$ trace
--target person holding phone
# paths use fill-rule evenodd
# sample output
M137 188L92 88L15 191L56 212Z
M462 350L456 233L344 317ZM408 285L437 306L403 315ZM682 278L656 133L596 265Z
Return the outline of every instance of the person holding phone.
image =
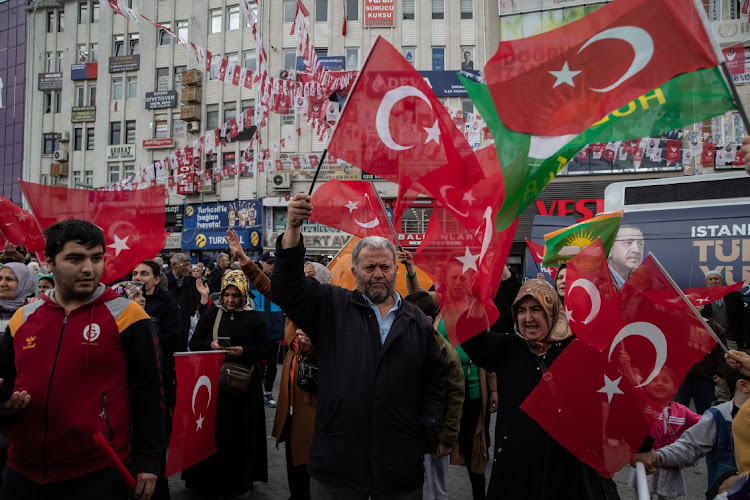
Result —
M249 282L241 270L227 272L222 280L219 300L201 316L190 343L191 351L225 350L227 361L240 363L253 370L249 386L244 393L233 393L219 387L216 417L216 441L217 453L184 471L183 476L187 487L211 494L223 493L228 498L241 499L250 497L254 481L268 482L264 403L260 375L255 366L266 357L268 346L268 330L260 314L248 306ZM220 309L222 314L218 321L218 338L214 340L213 331ZM199 282L198 288L202 293L207 290L207 286Z

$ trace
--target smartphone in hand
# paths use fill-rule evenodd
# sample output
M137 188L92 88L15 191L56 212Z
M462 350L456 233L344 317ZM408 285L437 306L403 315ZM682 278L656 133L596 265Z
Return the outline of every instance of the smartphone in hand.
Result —
M229 337L218 337L217 340L219 346L222 347L231 347L231 338Z

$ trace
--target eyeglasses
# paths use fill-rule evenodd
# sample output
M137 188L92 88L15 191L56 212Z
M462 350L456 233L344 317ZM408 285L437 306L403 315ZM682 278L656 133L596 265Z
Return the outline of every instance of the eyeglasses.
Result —
M189 266L192 264L188 261L184 261L182 262L175 265L177 266Z

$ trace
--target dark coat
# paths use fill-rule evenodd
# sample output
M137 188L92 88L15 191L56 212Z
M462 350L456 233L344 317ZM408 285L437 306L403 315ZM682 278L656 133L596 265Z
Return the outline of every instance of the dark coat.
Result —
M554 344L544 356L538 357L529 350L525 341L516 335L490 332L485 332L463 343L462 347L476 364L488 371L496 372L499 398L495 435L494 463L487 495L487 499L508 498L561 499L586 499L605 498L604 493L591 494L584 491L592 482L596 488L612 488L617 499L614 483L605 480L556 441L519 407L540 381L543 373L570 342L573 337Z
M210 271L207 283L210 293L217 293L221 291L221 283L224 273L224 269L217 265L215 265L213 269Z
M319 353L319 391L313 442L308 464L310 475L320 481L345 485L363 493L383 494L410 491L422 486L424 474L423 461L427 441L436 435L443 412L446 371L432 326L424 314L412 304L403 301L385 342L381 344L377 319L361 293L319 283L313 278L304 276L303 269L305 250L301 242L296 248L281 249L277 240L276 260L272 281L273 299L311 339Z
M191 486L227 494L248 490L254 481L268 482L265 417L260 370L254 369L248 390L240 395L219 389L217 401L216 436L217 453L184 472L183 477ZM218 336L230 337L232 346L243 346L243 355L239 358L227 357L227 361L238 362L250 367L255 366L264 358L267 351L268 335L267 329L260 315L254 311L241 311L232 313L224 312L219 325ZM201 316L190 343L191 351L206 351L211 349L210 345L213 340L213 327L219 309L213 305Z
M728 339L737 341L740 348L747 348L750 343L750 336L747 331L750 327L749 325L745 325L745 315L743 298L739 292L731 292L724 297L728 319L728 325L726 325L726 335ZM701 312L704 317L713 318L713 313L712 309L713 303L708 303Z
M196 287L196 278L191 275L184 276L182 287L177 285L177 278L170 270L167 274L168 285L168 289L172 296L180 307L181 313L181 322L180 335L177 352L186 351L191 318L195 315L196 311L202 313L206 308L199 309L201 296Z
M158 336L160 346L162 379L165 395L165 401L168 407L174 407L176 398L175 387L175 372L174 353L178 350L180 336L181 318L180 307L171 295L166 291L157 286L153 295L146 295L146 312L151 318Z

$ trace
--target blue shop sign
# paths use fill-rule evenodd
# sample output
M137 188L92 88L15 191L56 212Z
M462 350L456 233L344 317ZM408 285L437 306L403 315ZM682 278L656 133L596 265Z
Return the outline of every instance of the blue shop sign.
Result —
M228 245L225 240L226 232L230 228L236 231L243 248L253 249L262 247L262 226L261 222L262 206L260 200L244 200L240 201L198 204L193 204L185 206L181 248L187 250L207 250L228 249Z
M344 71L346 65L345 60L345 56L319 56L318 59L322 68L331 71ZM302 56L298 56L296 62L296 71L305 71L305 67Z

